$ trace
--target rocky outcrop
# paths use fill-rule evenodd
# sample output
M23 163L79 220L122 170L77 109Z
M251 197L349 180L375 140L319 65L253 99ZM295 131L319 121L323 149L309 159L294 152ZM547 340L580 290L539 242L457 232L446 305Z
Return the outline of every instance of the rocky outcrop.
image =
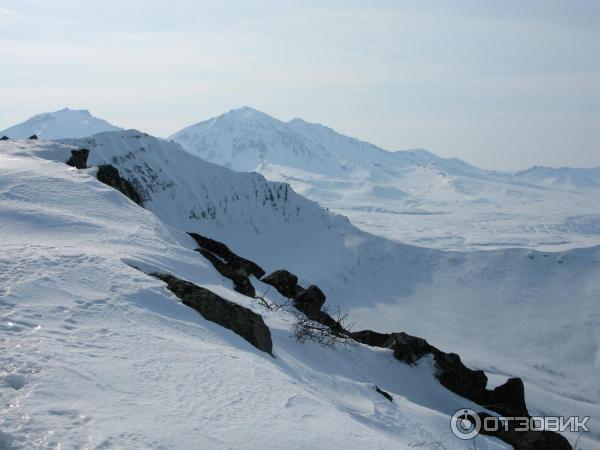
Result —
M118 170L113 166L109 164L105 164L98 167L97 178L101 182L118 190L130 199L142 207L143 205L142 199L132 184L127 180L121 177Z
M225 299L206 289L184 280L179 279L169 274L153 273L151 275L162 280L167 284L168 289L181 299L182 303L196 310L206 319L232 331L260 350L272 354L272 342L270 330L263 321L262 316L247 308Z
M262 277L265 273L263 269L253 262L239 256L234 253L224 244L218 241L203 236L197 233L188 233L196 242L200 247L195 250L199 252L208 259L218 272L223 276L232 280L236 291L244 295L254 298L256 297L255 289L248 276L253 275L257 278Z
M380 347L384 347L388 340L391 334L386 334L377 332L370 330L363 330L359 331L350 333L350 337L356 341L370 346Z
M567 439L558 433L549 431L516 431L515 429L523 426L517 421L510 421L507 428L504 424L499 424L497 431L487 431L483 428L480 430L482 434L495 437L509 444L516 450L574 450ZM487 418L492 418L489 414L479 412L478 415L481 423ZM471 417L467 417L472 423L476 423Z
M490 410L495 411L506 417L517 417L526 416L528 412L526 407L525 400L524 384L520 378L509 378L503 385L499 386L492 390L486 390L483 392L480 404Z
M392 349L397 360L413 365L429 354L435 363L436 371L435 375L441 384L451 391L505 417L529 417L524 396L524 388L522 380L518 378L510 378L506 383L491 390L487 390L487 377L482 370L473 370L465 366L457 354L444 352L431 345L424 339L401 332L389 334L366 330L351 333L322 309L326 299L325 294L316 286L312 285L305 289L298 285L298 277L285 270L278 270L260 280L275 288L281 295L292 300L292 305L309 319L327 327L334 335L372 346ZM265 272L256 264L234 254L226 245L195 233L189 233L200 246L198 250L210 261L221 274L233 280L237 291L254 297L254 289L248 280L248 273L260 278ZM540 450L544 449L571 450L569 442L557 433L544 431L517 432L513 429L501 430L492 435L510 444L517 450ZM390 394L375 386L375 391L389 400L393 400ZM483 418L485 413L477 413Z
M384 346L393 350L395 358L408 364L414 364L423 357L427 355L432 355L438 371L436 375L441 384L450 390L487 408L507 416L528 416L524 395L523 381L517 378L512 378L503 385L493 390L487 390L487 377L483 371L470 369L463 364L459 356L454 353L446 353L432 346L424 339L403 333L392 333Z
M293 299L293 303L294 307L305 314L312 319L317 319L321 310L321 308L325 302L326 298L323 292L315 285L311 285L306 289L301 290Z
M203 236L194 232L192 233L188 233L197 243L200 247L211 252L222 259L234 269L241 269L245 270L247 274L252 275L259 279L265 275L265 271L255 263L239 256L234 253L224 244L220 242Z
M223 276L232 280L234 284L234 290L244 295L254 298L256 294L254 286L250 282L247 272L242 267L236 268L233 267L229 264L222 261L219 257L207 250L202 248L200 248L195 250L199 252L207 259L208 259L218 272Z
M451 391L505 417L529 417L524 396L524 388L522 380L518 378L510 378L506 383L491 390L487 390L487 377L483 371L470 369L464 365L457 354L444 352L431 345L424 339L401 332L389 334L366 330L351 333L322 309L326 299L325 294L316 286L312 285L305 289L298 285L297 276L285 270L278 270L260 280L274 287L282 295L292 300L292 305L309 319L315 321L331 330L333 335L351 339L372 346L392 349L396 359L410 365L415 364L423 357L431 355L436 367L435 375L441 384ZM189 233L201 247L196 250L203 254L221 274L233 280L236 291L251 296L255 295L254 289L249 281L248 275L263 276L264 272L258 265L235 254L224 244L195 233ZM560 450L572 449L568 441L557 433L544 431L516 432L514 428L506 430L501 428L492 435L510 444L517 450L540 450L550 448ZM173 281L168 281L162 276L170 285L171 290L182 299L196 294L189 293L191 283L178 281L179 287L171 288ZM387 399L393 401L390 394L375 386L376 391ZM183 302L193 307L199 300L192 301L188 299ZM485 413L478 413L481 417L485 417ZM246 335L253 333L245 331ZM219 298L209 291L212 296Z
M298 285L298 277L286 270L278 270L262 278L261 281L274 287L283 297L291 298L295 297L301 289Z
M4 135L0 138L0 141L5 141L11 139L8 136Z
M37 140L38 138L39 137L35 134L31 135L28 139L33 140Z
M71 157L67 160L66 164L70 166L74 167L78 169L83 169L87 168L87 161L89 154L89 150L83 148L79 149L71 150Z

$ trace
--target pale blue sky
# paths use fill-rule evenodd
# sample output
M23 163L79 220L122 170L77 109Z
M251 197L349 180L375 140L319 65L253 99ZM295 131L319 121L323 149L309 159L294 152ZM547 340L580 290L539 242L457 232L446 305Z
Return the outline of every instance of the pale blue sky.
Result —
M483 167L495 169L520 169L534 164L549 165L600 166L600 0L487 1L483 0L411 1L258 1L56 0L50 1L0 0L0 130L37 113L69 107L90 109L93 114L120 126L137 128L164 138L180 128L246 104L284 120L299 116L392 150L423 147L443 156L456 156Z

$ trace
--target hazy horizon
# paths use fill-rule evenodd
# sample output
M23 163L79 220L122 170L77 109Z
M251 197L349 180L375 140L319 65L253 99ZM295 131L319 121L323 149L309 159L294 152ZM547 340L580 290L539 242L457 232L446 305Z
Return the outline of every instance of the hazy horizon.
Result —
M124 4L111 0L81 2L62 0L56 2L0 0L0 40L4 49L0 67L0 129L7 128L34 115L64 108L88 109L96 116L122 127L139 129L164 138L184 127L247 104L285 122L295 117L329 126L339 132L390 150L423 148L443 157L456 157L483 168L499 170L523 169L534 165L585 167L600 167L600 3L592 0L484 3L471 0L450 2L384 1L369 5L359 1L289 2L262 1L132 1Z

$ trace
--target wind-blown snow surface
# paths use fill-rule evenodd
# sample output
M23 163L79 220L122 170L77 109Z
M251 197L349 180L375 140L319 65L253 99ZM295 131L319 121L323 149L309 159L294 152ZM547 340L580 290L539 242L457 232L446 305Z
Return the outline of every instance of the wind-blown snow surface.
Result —
M390 351L373 349L357 344L347 348L324 349L311 343L299 344L289 335L290 317L284 312L268 312L250 299L232 291L196 251L190 238L95 179L93 169L78 171L62 163L38 158L68 154L69 147L49 142L13 142L0 144L0 308L0 449L64 449L319 448L410 448L423 443L427 448L464 449L466 444L450 435L449 416L454 410L471 404L443 388L432 375L432 361L426 360L414 368L397 362ZM255 349L237 335L205 320L193 310L180 304L161 282L132 268L131 264L149 270L165 271L199 284L262 314L272 332L275 358ZM509 448L498 441L477 437L477 449ZM392 403L374 391L375 383L395 396Z
M257 171L270 180L288 182L296 191L330 209L348 216L353 223L366 231L403 242L443 249L465 250L522 246L550 251L597 245L600 241L600 169L562 169L536 168L513 174L482 170L455 159L440 158L424 150L389 152L368 143L339 134L330 128L296 119L286 123L251 108L245 107L183 129L170 137L189 151L207 160L241 171Z
M324 290L330 306L348 307L357 327L368 327L381 331L404 331L425 338L442 350L458 352L468 365L486 370L498 382L509 376L524 377L528 404L532 414L591 415L595 424L600 420L600 393L597 380L600 375L600 247L556 253L548 253L519 249L461 252L435 250L403 245L367 234L357 229L344 218L327 212L282 184L268 182L258 174L240 173L203 161L184 151L176 144L131 130L126 132L103 133L90 138L67 141L73 145L90 148L90 164L110 162L142 192L147 207L165 222L179 230L196 231L225 242L237 253L252 259L269 271L285 268L299 275L302 285L316 284ZM68 158L70 148L50 142L0 144L0 153L37 156L64 161ZM600 439L596 429L587 439Z
M67 108L58 111L36 115L19 124L15 125L0 132L0 136L6 136L13 139L25 139L35 134L39 139L75 138L88 136L105 131L115 131L121 129L105 121L93 116L86 110L74 110Z

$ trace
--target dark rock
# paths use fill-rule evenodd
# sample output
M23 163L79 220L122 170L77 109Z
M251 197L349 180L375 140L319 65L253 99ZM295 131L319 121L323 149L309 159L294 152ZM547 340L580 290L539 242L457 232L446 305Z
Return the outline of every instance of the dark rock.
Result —
M37 140L38 138L36 134L31 135L28 139L33 140Z
M239 256L234 253L224 244L220 242L203 236L195 232L193 233L188 233L198 244L200 247L205 249L216 255L224 260L231 266L236 269L242 269L259 279L265 275L265 271L255 263Z
M313 319L318 317L322 306L325 302L326 298L322 291L315 285L311 285L306 289L299 292L294 298L294 307L308 316L308 317Z
M510 378L502 385L490 391L485 391L482 405L488 409L495 411L506 417L524 417L529 415L525 402L524 387L522 380L519 378Z
M393 397L388 393L382 390L377 386L375 386L375 390L380 394L390 401L393 401Z
M439 370L437 376L441 384L448 389L464 397L481 404L483 401L483 395L486 390L487 382L487 377L482 370L472 370L466 367L461 361L459 355L452 353L445 353L435 349L434 355L434 359Z
M327 312L323 311L319 311L319 312L311 317L314 320L330 328L333 333L338 336L350 336L350 333L344 329L341 323L332 318Z
M524 388L521 380L517 378L510 379L503 385L491 390L487 390L487 377L483 371L470 369L464 365L457 354L443 352L429 344L426 340L403 333L392 333L384 346L393 349L394 355L398 360L410 364L414 364L425 355L432 354L437 370L436 376L442 385L453 392L501 414L513 416L528 416L524 395Z
M167 274L152 273L151 275L166 282L168 289L181 299L182 303L198 311L205 319L216 323L234 332L260 350L272 354L272 343L270 330L263 321L262 316L245 307L220 297L209 290Z
M81 149L71 150L71 156L66 163L68 165L74 167L78 169L83 169L87 168L87 161L89 154L89 149Z
M392 333L385 345L385 346L394 350L394 356L399 360L408 364L414 364L422 357L431 352L432 347L424 339L412 336L402 332L398 333Z
M232 280L234 284L234 288L237 292L250 297L255 298L256 294L255 290L249 279L247 272L242 268L235 268L224 262L216 255L205 249L201 248L195 250L201 253L204 257L208 259L218 272L223 276Z
M137 204L143 206L141 198L132 184L127 180L121 177L118 170L113 166L109 164L105 164L98 167L97 178L101 182L118 190Z
M277 270L271 274L262 278L261 281L272 286L282 295L288 298L292 298L297 295L299 290L298 281L298 277L286 270Z
M4 135L0 138L0 141L5 141L11 139L8 136Z
M493 436L509 444L516 450L573 450L567 439L556 432L548 431L516 431L516 428L522 427L522 424L517 421L509 421L507 427L500 423L496 431L488 431L482 428L481 434ZM493 417L487 413L479 412L478 414L481 424L487 418ZM476 423L472 417L466 416L472 423Z
M350 333L351 337L358 342L371 346L378 347L385 347L387 342L391 335L377 332L370 330L362 330L360 331Z

